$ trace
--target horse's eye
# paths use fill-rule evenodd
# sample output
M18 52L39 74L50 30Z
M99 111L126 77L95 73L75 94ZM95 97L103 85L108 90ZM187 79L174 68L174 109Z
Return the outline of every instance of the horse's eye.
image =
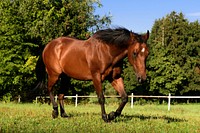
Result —
M137 52L133 52L133 58L136 58L137 56Z

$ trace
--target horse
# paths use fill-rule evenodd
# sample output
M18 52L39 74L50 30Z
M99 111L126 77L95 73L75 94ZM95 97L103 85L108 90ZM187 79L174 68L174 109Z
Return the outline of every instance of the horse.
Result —
M61 86L58 97L60 106L60 116L65 118L69 116L65 113L64 104L64 88L68 85L70 78L81 80L91 80L95 89L101 109L102 118L105 122L109 122L113 120L118 116L120 116L122 111L128 100L128 96L124 89L124 85L123 80L121 76L122 70L122 60L127 57L135 72L138 82L142 82L146 80L146 59L149 53L149 50L147 46L147 41L149 37L149 31L145 34L138 34L128 30L128 29L121 27L116 28L111 28L100 30L94 33L91 37L86 40L80 40L75 38L69 37L61 37L54 39L47 44L44 49L42 53L42 58L38 59L36 67L36 76L38 80L37 88L38 87L44 86L45 80L45 74L47 73L48 77L47 88L53 108L52 115L53 118L57 118L59 114L58 108L58 104L54 101L53 87L59 78L60 80ZM107 79L120 96L122 101L116 111L113 111L106 115L105 106L105 100L104 93L102 87L102 82Z

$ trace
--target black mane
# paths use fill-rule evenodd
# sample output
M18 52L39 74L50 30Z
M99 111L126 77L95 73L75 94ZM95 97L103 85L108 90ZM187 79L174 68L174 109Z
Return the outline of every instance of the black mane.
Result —
M125 28L120 28L122 27L114 29L108 28L110 29L101 30L97 31L93 36L95 38L102 41L103 42L107 44L113 45L121 47L127 46L128 41L129 41L131 36L130 35L131 31L130 31Z

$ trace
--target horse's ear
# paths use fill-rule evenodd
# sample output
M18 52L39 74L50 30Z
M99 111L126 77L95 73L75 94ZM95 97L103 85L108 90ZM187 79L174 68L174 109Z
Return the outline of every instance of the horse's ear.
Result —
M147 36L146 40L148 40L149 36L149 30L147 30L146 36Z
M142 36L142 39L145 41L143 42L147 42L147 41L149 37L149 31L148 29L146 34Z

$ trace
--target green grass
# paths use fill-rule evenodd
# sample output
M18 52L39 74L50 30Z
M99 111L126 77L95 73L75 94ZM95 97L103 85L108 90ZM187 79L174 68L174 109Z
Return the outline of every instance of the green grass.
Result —
M78 105L78 107L74 107L74 105L66 105L65 107L66 111L70 117L66 119L59 117L56 119L52 119L51 116L52 107L50 105L42 104L16 104L10 103L6 104L0 103L0 133L8 132L41 133L80 133L140 133L180 133L194 133L200 132L200 104L172 105L171 107L171 111L167 111L167 105L136 105L132 110L128 104L123 111L122 116L118 118L110 123L106 123L101 119L100 106L92 104L84 105ZM106 105L107 113L111 111L116 110L117 105Z

